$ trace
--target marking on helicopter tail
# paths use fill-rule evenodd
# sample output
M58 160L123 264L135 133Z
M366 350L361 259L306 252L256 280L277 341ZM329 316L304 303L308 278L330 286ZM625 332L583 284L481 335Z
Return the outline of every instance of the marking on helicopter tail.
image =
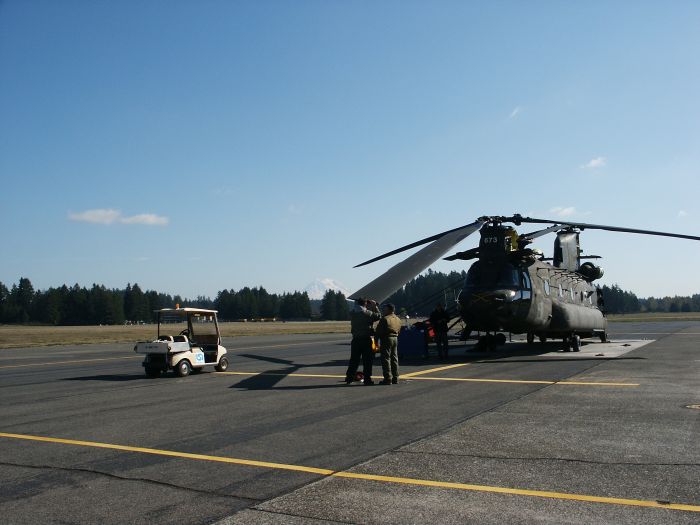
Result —
M388 483L476 492L496 493L501 494L594 503L622 506L628 506L692 512L700 512L700 505L687 504L656 500L641 500L549 491L520 489L511 487L503 487L404 477L387 476L335 470L297 465L191 453L114 444L29 435L4 433L0 432L0 437L4 438L66 445L70 445L180 458L184 459L232 464L253 467L302 472L324 476L356 480Z

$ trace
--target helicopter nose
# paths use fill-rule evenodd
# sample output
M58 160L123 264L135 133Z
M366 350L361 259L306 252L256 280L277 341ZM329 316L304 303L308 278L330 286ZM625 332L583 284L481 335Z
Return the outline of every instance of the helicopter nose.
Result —
M482 303L491 304L507 303L513 301L516 296L516 292L512 290L492 290L485 292L471 294L470 300L474 304Z
M512 290L499 290L491 293L490 299L495 302L508 302L513 301L516 295L516 292Z

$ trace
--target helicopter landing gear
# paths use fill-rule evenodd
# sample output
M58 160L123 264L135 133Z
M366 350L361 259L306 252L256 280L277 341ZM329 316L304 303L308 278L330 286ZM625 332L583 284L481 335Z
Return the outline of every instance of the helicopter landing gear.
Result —
M576 334L572 334L571 336L563 339L564 351L567 352L571 351L576 352L580 352L581 342L580 336Z
M571 343L571 348L573 352L578 352L580 351L581 343L581 339L579 335L574 334L570 339Z

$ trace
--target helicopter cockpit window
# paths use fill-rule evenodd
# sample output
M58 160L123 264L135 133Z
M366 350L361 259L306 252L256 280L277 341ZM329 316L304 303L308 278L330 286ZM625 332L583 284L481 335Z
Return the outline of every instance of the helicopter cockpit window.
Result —
M531 284L525 272L513 265L509 264L504 264L495 266L483 264L480 260L472 265L467 274L466 285L466 289L511 289L515 290L530 289Z

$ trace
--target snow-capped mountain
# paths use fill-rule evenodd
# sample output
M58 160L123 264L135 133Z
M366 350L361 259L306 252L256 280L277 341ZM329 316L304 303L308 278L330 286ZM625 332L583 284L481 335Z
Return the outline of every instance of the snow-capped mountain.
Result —
M325 294L329 290L339 291L347 297L351 292L340 283L330 278L317 278L303 289L308 293L309 298L313 300L321 300Z

